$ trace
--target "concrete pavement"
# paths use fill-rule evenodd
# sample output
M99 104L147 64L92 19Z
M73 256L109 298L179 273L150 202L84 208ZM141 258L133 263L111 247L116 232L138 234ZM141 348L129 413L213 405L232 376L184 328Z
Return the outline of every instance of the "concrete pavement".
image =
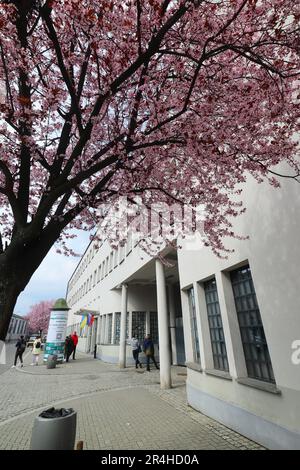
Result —
M153 369L149 374L146 370L136 370L133 366L121 371L117 365L106 364L87 355L78 354L78 359L67 364L59 365L56 369L48 370L44 365L30 366L31 356L27 356L24 369L9 369L0 376L0 449L29 449L34 418L43 410L51 406L74 408L78 413L76 441L83 440L85 449L158 449L166 450L235 449L262 449L259 445L234 432L187 406L185 391L185 369L181 367L172 367L172 375L173 389L160 391L159 380L159 372Z

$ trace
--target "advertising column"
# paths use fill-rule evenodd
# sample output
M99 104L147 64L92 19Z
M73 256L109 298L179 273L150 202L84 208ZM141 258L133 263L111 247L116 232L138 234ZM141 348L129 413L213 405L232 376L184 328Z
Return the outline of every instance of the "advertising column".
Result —
M63 362L64 356L64 349L66 334L68 314L69 309L65 299L58 299L55 304L51 311L47 337L47 341L45 347L44 357L44 361L47 361L49 355L57 355L57 362Z

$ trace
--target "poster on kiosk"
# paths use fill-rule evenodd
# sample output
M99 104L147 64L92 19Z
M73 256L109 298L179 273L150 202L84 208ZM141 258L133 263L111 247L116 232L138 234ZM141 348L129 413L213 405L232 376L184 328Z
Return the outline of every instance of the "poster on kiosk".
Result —
M60 299L55 302L54 306L51 311L49 324L47 338L44 355L44 361L47 361L49 355L57 355L57 362L63 362L64 356L64 349L66 334L68 315L69 309L65 299Z

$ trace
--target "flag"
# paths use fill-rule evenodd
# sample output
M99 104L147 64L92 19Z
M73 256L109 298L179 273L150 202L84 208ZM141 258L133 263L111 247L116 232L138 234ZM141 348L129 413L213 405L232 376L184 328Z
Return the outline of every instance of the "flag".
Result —
M94 321L94 315L88 314L87 322L88 326L92 326L92 325Z
M86 326L87 322L87 315L83 315L80 323L80 329L82 329Z

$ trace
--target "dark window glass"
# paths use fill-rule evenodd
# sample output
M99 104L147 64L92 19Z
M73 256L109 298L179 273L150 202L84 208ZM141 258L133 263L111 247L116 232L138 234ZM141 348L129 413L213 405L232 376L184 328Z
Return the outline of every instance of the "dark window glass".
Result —
M275 383L274 375L261 317L257 301L250 268L249 266L246 266L231 272L231 279L237 313L245 357L246 365L249 377L270 382Z
M114 344L119 344L120 342L120 326L121 314L120 312L116 312L115 315L115 331L114 340Z
M121 318L121 314L120 312L116 312L115 321L115 335L114 344L119 344L120 342L120 330ZM127 312L126 319L126 338L129 338L129 312Z
M132 312L132 336L135 336L141 343L144 341L146 329L146 312Z
M216 283L215 278L204 283L204 287L206 300L208 319L211 339L213 355L214 368L217 369L227 371L229 371L227 354L224 336L223 328L218 296Z
M152 339L154 343L158 344L159 337L158 336L158 319L157 312L150 312L150 332Z
M107 344L111 344L112 338L112 314L108 314L107 319L108 323L107 328Z

